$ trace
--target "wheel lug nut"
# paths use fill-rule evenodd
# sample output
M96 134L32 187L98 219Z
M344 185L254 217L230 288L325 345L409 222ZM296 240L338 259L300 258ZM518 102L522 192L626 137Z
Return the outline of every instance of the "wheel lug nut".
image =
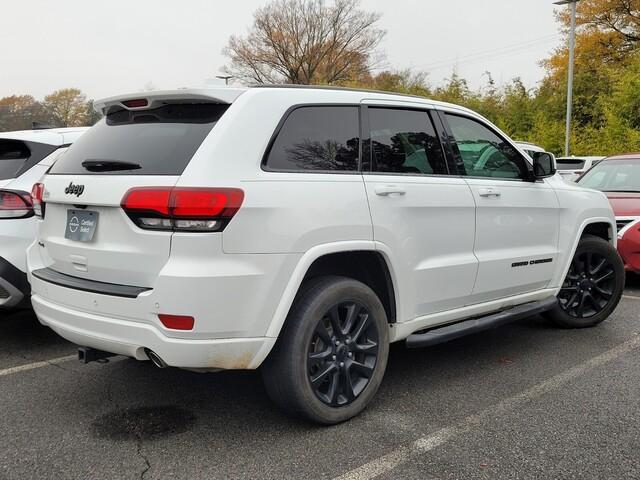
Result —
M332 357L332 361L333 359L335 361L337 357L335 356L337 355L333 355Z
M350 338L347 338L345 341L345 342L347 345L350 344L351 341Z
M352 357L352 353L350 352L348 352L348 357L351 358Z
M344 362L340 362L339 365L340 367L344 367Z
M338 340L336 340L335 343L336 346L339 346L340 345L340 341Z

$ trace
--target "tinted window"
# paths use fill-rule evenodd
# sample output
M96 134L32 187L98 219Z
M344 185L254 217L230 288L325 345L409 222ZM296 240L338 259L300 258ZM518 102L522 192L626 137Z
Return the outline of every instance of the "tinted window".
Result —
M585 160L575 159L559 159L556 161L557 169L562 170L574 170L583 168L585 164Z
M30 152L27 146L22 141L8 140L0 140L0 180L3 180L15 178L17 173L30 156Z
M593 188L603 191L616 192L614 191L640 193L640 159L631 159L629 160L613 160L602 162L590 170L579 180L579 184L584 187Z
M447 174L444 155L428 113L418 111L380 108L368 108L371 133L371 147L373 159L373 171L380 172L415 174Z
M527 172L526 161L517 150L487 127L475 120L460 116L450 114L446 114L454 139L454 150L458 150L462 161L458 163L459 174L468 176L512 179L525 178Z
M50 174L57 174L176 175L182 173L201 144L228 107L228 105L212 104L172 104L153 109L137 111L121 110L113 111L80 137L60 160L51 169ZM88 171L82 164L87 161L92 162L104 161L139 166L135 168L107 171Z
M266 164L270 170L287 171L311 170L316 171L357 171L359 154L359 107L344 106L315 106L297 108L289 114L270 150Z

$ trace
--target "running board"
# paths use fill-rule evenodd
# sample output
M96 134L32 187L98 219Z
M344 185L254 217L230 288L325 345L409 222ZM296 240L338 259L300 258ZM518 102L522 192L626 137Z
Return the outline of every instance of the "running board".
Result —
M447 342L464 336L500 326L525 318L545 312L555 307L557 303L557 299L553 297L544 300L528 303L510 308L484 317L474 318L453 324L435 328L424 333L415 333L409 336L406 340L406 344L408 348L416 348L425 347Z

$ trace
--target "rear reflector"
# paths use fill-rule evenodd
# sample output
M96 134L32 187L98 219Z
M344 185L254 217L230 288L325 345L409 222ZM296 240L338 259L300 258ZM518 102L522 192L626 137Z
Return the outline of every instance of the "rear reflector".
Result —
M17 219L30 217L34 215L32 200L28 192L9 190L0 190L0 219Z
M244 199L244 191L234 188L187 188L155 187L143 187L130 189L125 195L122 201L121 206L131 219L141 228L146 229L203 232L218 232L223 230L239 209Z
M194 326L195 321L193 317L189 316L185 316L162 314L158 314L158 317L161 322L166 328L176 330L192 330Z

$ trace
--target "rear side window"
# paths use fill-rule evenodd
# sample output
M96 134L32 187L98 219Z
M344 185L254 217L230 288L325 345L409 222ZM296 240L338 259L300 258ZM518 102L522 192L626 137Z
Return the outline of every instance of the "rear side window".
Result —
M13 140L0 140L0 180L5 180L15 178L18 172L28 159L31 154L29 149L24 142Z
M10 139L0 139L0 180L6 180L19 177L24 173L58 149L58 145L53 145L36 142L14 140Z
M312 106L296 108L288 115L269 151L265 165L269 171L325 171L329 172L342 171L357 171L359 156L359 108L354 106Z
M445 158L430 117L427 112L384 108L368 108L371 133L371 148L373 159L373 172L408 174L447 174Z
M75 174L88 175L92 174L137 175L181 175L198 148L227 109L228 105L206 103L198 104L182 104L164 105L153 109L134 111L122 109L110 112L92 128L83 134L51 169L49 174Z

